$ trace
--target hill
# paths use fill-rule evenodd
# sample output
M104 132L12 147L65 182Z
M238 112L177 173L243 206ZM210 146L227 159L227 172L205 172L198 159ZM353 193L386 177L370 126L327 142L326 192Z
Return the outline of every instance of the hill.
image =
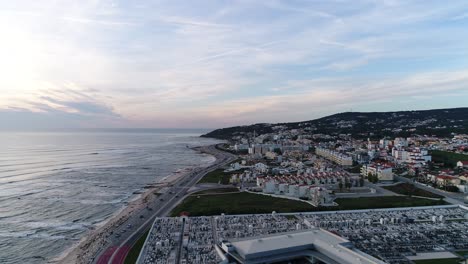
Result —
M430 135L443 137L452 135L450 133L461 133L468 134L468 107L464 108L441 109L427 110L406 111L388 112L348 112L340 113L309 121L271 124L263 123L218 129L201 136L222 139L232 139L233 137L246 135L255 131L256 135L260 135L280 131L284 131L296 129L301 129L312 134L319 134L334 135L345 134L350 135L355 138L381 138L385 136L396 137L406 137L417 134L420 135Z

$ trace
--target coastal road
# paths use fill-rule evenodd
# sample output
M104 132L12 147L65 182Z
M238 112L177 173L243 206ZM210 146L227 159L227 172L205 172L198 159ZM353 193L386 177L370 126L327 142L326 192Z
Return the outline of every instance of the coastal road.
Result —
M150 228L156 217L167 216L171 210L187 196L196 190L189 191L201 178L209 172L217 169L234 161L237 157L230 153L218 150L214 145L201 148L203 152L216 156L216 162L205 168L197 168L190 173L180 179L159 196L157 200L147 206L147 208L141 210L131 216L115 230L109 241L90 262L98 264L119 264L123 263L129 251L132 247ZM196 191L213 188L208 186L199 188Z

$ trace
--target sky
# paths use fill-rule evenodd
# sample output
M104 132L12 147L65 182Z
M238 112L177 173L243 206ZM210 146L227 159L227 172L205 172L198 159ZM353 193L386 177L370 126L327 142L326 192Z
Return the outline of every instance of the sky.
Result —
M12 1L0 0L0 128L95 128L112 127L133 128L214 128L265 122L270 123L309 120L336 113L350 111L388 111L464 107L468 107L468 1L392 0L316 0L298 1L294 0L166 1L51 0L33 1L18 0Z

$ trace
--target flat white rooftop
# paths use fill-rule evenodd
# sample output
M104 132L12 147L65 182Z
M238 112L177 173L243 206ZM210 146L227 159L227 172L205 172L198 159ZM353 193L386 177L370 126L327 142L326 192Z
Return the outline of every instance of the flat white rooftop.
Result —
M307 257L313 256L315 251L320 255L330 259L337 263L350 264L379 264L383 262L369 255L357 250L352 249L349 241L325 230L321 229L315 229L299 232L293 232L259 237L252 239L231 240L230 242L238 254L244 259L245 263L256 263L256 259L275 258L281 259L282 255L290 256L295 253L299 256Z
M415 260L440 259L454 258L458 258L459 257L451 252L445 251L440 251L438 252L430 252L418 253L414 256L408 256L407 258L411 260Z

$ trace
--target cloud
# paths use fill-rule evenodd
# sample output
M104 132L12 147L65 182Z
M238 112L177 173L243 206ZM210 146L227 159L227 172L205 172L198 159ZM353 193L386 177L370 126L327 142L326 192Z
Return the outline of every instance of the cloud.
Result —
M187 26L203 27L216 28L221 28L226 29L230 28L230 26L226 24L216 23L212 23L204 21L196 20L182 17L174 16L161 16L157 19L165 23L180 25Z
M455 94L467 97L466 88L468 84L468 71L460 71L458 72L429 72L405 77L401 79L390 78L371 82L348 79L336 80L337 79L306 80L289 84L296 90L295 94L263 96L226 101L206 107L202 107L191 114L195 116L209 116L216 120L232 120L234 124L241 124L247 120L254 122L261 115L263 122L280 122L285 119L292 121L308 120L325 115L349 110L351 108L359 109L368 104L387 103L391 104L397 101L417 98L422 95L428 94L432 97Z
M60 108L65 108L72 112L77 113L84 115L92 114L93 115L98 115L119 116L114 113L112 107L102 104L96 102L84 101L65 101L49 97L50 96L43 96L39 98L48 103L56 105Z
M307 119L362 104L404 97L410 106L419 103L418 93L438 95L463 91L466 81L463 77L468 66L464 59L468 54L468 34L463 17L468 7L467 1L452 1L449 6L439 1L418 2L358 0L347 6L340 1L236 1L232 3L164 1L135 3L124 1L87 0L81 1L43 1L39 4L33 1L20 0L0 5L0 23L1 39L4 49L0 49L0 109L16 112L27 112L74 117L78 125L100 126L104 124L130 126L215 126L251 122L280 121ZM382 110L383 106L375 105L375 111Z
M99 19L95 19L79 17L62 17L61 19L68 22L78 23L85 24L97 25L114 26L134 26L138 23L120 21L104 20Z
M468 12L452 17L451 20L462 20L468 18Z

